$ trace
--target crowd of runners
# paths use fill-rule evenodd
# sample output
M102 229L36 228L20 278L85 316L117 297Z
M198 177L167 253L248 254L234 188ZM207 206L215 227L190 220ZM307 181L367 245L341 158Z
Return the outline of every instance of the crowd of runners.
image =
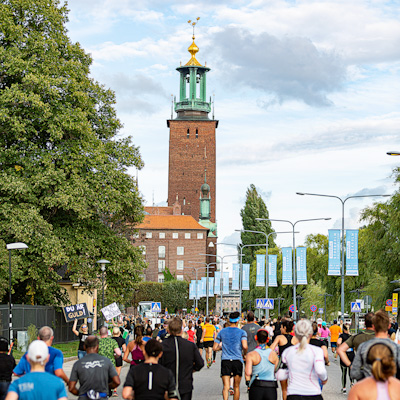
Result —
M282 400L323 400L323 388L328 379L326 366L330 365L330 353L334 363L340 365L342 377L338 397L345 393L348 378L351 387L348 400L400 400L400 348L398 343L400 338L397 323L390 320L386 312L382 311L365 315L365 330L352 336L348 326L334 322L329 328L323 320L312 321L303 318L296 322L287 317L257 320L251 311L244 317L235 311L227 317L185 315L162 319L159 324L146 320L125 318L118 323L113 322L101 327L96 335L89 334L87 325L74 323L73 330L79 342L77 352L78 360L74 363L69 378L63 370L63 353L52 346L54 335L52 328L45 326L40 329L37 340L33 341L17 365L9 350L10 346L6 338L0 338L0 400L67 400L67 390L81 400L105 399L118 396L116 388L123 384L122 395L123 399L172 399L191 400L193 390L193 374L205 367L214 368L217 352L221 351L220 364L220 374L222 381L222 398L226 400L231 396L236 400L240 399L240 386L244 374L249 400L276 400L280 392ZM121 383L120 374L124 363L130 365L125 381Z

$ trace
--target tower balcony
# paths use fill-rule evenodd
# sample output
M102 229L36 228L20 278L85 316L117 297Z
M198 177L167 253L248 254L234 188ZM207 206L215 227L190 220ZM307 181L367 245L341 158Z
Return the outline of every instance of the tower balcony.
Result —
M204 112L208 113L211 112L211 106L209 102L205 102L197 99L193 100L188 99L175 103L175 112L180 113L178 112L185 111L197 111Z

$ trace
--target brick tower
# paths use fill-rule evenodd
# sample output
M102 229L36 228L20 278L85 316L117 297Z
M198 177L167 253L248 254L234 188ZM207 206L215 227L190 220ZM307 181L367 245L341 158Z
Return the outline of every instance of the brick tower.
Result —
M183 66L178 67L177 70L180 74L180 84L179 101L174 100L174 107L177 115L175 119L168 120L166 125L170 128L169 151L168 205L172 206L178 197L184 215L190 215L199 221L200 211L201 187L205 180L205 168L207 172L207 183L210 188L210 221L216 222L216 129L219 122L208 117L211 110L211 102L206 102L206 75L210 68L201 65L196 58L196 54L199 50L194 41L195 37L193 32L193 41L188 50L191 55L190 60Z

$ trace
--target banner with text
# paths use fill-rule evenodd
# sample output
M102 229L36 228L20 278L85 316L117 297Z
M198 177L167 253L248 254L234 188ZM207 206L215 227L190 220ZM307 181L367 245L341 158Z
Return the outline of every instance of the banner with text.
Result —
M208 291L208 296L210 297L214 296L214 277L209 277L208 280L209 278Z
M304 247L297 247L296 252L296 260L297 280L297 284L300 285L306 285L307 283L307 279L306 258L306 248Z
M293 284L292 277L292 248L290 247L284 247L286 248L282 248L282 285L291 285Z
M195 298L195 290L194 286L195 282L194 280L191 280L189 287L189 298L190 300Z
M239 290L239 264L233 264L233 268L232 283L232 290Z
M268 257L269 271L269 279L268 286L271 287L276 287L278 286L277 279L277 255L269 255Z
M216 271L214 274L214 293L215 295L219 295L221 290L220 291L221 285L221 273L220 271Z
M351 276L358 276L358 230L346 230L346 275Z
M225 295L229 294L229 272L223 272L223 294Z
M196 282L195 291L196 296L197 294L197 299L200 299L201 297L201 280L197 280Z
M250 264L242 264L243 272L242 286L242 290L250 290Z
M328 271L328 275L335 276L341 276L340 255L340 230L328 230L329 238L329 254Z
M201 297L206 297L207 295L207 277L202 277L201 280Z
M260 254L256 254L256 285L257 287L261 287L265 286L265 255Z

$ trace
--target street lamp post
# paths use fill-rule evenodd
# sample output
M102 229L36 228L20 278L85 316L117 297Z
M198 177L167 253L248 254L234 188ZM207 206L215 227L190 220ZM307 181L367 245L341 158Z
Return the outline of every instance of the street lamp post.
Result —
M189 263L195 263L206 264L206 305L206 313L208 317L209 311L209 269L211 265L215 265L218 263L214 262L208 263L201 262L189 261ZM196 286L196 290L197 292L197 288ZM197 284L196 285L197 287Z
M329 220L332 218L319 218L305 219L299 220L295 222L294 223L288 220L275 219L257 218L255 219L258 221L285 222L290 223L292 226L293 242L293 247L292 251L293 255L292 259L293 269L292 280L293 278L293 299L294 307L293 316L295 321L297 317L296 302L296 268L296 264L295 241L295 227L297 223L303 222L323 220Z
M281 305L281 301L284 301L285 299L281 297L280 297L273 299L278 301L278 316L280 315Z
M356 293L357 297L356 300L360 297L361 293L367 292L365 291L367 290L356 289L355 290L351 290L350 293ZM356 333L358 333L359 329L359 314L357 311L356 316Z
M326 311L327 305L326 298L328 297L330 297L334 296L332 294L324 293L325 294L320 294L317 296L323 296L324 298L324 319L326 323Z
M236 257L237 255L238 254L230 255L226 255L222 256L213 254L200 254L198 255L204 256L220 258L221 267L220 271L221 275L220 282L220 306L221 310L220 311L222 317L223 296L223 284L222 286L223 278L223 272L224 258L227 257Z
M333 198L337 199L341 202L342 206L342 230L341 263L341 321L344 322L344 301L345 303L344 289L345 265L344 258L344 209L346 201L352 198L380 197L390 197L390 195L383 195L379 194L375 195L359 195L349 196L344 199L338 196L332 195L318 194L312 193L296 192L297 195L315 196Z
M11 251L14 250L19 250L28 248L27 244L20 242L16 242L18 243L11 243L6 245L6 247L9 253L9 322L8 333L10 345L13 340L12 314L12 279L11 258Z
M106 307L105 306L105 276L106 264L108 264L111 262L105 259L102 259L96 262L99 264L100 264L102 273L102 308ZM103 325L104 323L104 315L102 319L103 321Z
M268 293L269 287L269 263L268 258L269 240L269 236L275 234L275 235L279 233L293 233L291 232L271 232L267 234L267 233L261 231L249 230L244 229L242 230L237 230L235 231L242 232L246 232L250 233L263 234L265 237L266 242L265 246L266 250L266 263L265 267L266 283L265 295L268 300L269 297ZM266 314L266 318L269 318L269 309L265 309Z

